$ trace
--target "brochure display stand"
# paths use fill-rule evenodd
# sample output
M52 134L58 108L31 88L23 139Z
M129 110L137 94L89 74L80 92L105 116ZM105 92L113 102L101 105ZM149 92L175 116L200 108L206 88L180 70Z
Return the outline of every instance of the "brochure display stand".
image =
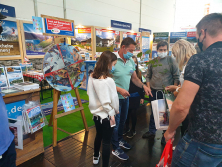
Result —
M16 163L17 166L30 159L44 152L43 137L43 133L42 129L41 129L36 132L32 134L28 134L28 138L24 139L23 142L23 150L19 149L16 149L17 156ZM18 101L25 100L25 103L27 103L30 101L36 101L40 100L40 96L39 93L40 89L36 89L34 90L25 91L9 94L8 94L3 97L5 104L13 103Z

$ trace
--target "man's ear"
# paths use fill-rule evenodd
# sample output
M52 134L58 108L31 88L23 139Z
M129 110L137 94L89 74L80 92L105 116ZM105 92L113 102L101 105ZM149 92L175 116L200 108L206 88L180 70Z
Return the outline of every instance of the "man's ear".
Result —
M121 49L125 49L125 45L122 45Z

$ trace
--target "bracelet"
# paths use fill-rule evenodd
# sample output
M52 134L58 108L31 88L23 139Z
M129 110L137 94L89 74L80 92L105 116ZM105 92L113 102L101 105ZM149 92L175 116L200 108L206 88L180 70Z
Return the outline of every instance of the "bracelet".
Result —
M180 87L179 86L176 90L176 92L179 92Z

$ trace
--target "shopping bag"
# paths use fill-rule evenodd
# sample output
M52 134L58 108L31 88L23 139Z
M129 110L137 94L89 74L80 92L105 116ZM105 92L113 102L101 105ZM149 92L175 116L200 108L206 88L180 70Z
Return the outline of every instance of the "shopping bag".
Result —
M170 112L173 102L175 101L175 97L174 94L170 93L166 93L168 94L165 94L166 104L167 102L167 107L169 110Z
M156 129L161 130L167 130L167 129L169 125L169 112L167 110L166 104L166 100L164 99L158 99L156 100L155 100L151 102L152 108L155 124ZM157 96L157 94L158 90L156 93L156 98ZM161 92L163 93L162 90ZM163 96L164 98L164 93Z
M170 139L165 146L165 147L159 162L156 166L157 167L170 167L171 165L173 152L172 148L173 148L172 144L171 139Z

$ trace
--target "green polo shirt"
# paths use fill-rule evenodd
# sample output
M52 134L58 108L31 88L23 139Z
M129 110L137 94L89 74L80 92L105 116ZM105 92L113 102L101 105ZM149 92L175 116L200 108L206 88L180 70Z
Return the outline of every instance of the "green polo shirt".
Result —
M120 54L116 53L117 59L117 64L115 66L115 70L113 74L113 78L116 84L116 86L124 89L128 91L129 91L130 81L132 75L135 70L135 63L133 59L131 58L125 62L123 60L119 55ZM124 99L124 97L119 93L118 92L119 99Z

